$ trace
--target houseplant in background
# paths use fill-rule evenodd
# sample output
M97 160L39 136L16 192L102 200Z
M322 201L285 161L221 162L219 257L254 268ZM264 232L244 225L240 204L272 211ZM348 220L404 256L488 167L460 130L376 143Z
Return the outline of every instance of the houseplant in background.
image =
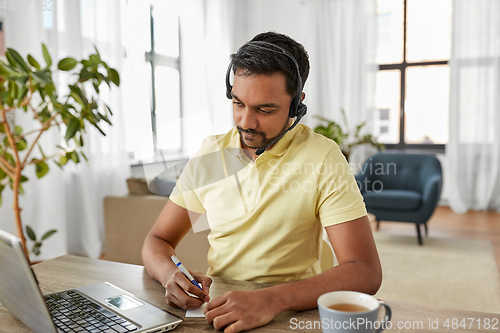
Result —
M89 162L82 149L84 145L83 136L88 125L93 125L102 135L106 135L99 126L101 120L111 125L109 117L112 113L108 105L99 98L101 83L106 83L111 89L111 83L119 87L120 79L118 72L101 59L97 49L86 59L79 61L68 57L59 61L57 69L61 71L75 71L69 80L67 95L60 95L52 78L53 72L51 68L52 60L46 46L42 44L42 50L46 65L42 67L30 54L25 61L14 49L7 49L6 56L8 63L0 61L0 206L2 192L7 185L13 190L13 207L18 234L27 257L29 258L21 217L21 208L19 204L19 195L25 193L21 184L29 180L25 175L27 168L34 166L37 178L43 178L49 171L49 160L61 168L69 162L80 163L81 157ZM62 143L50 149L56 150L47 156L40 145L40 137L51 128L59 128ZM25 131L16 124L14 112L24 112L32 115L37 124L35 130ZM32 251L35 255L39 255L42 242L57 231L49 230L39 240L30 226L26 226L26 232L34 243Z
M351 154L355 148L361 145L368 144L379 150L385 151L384 145L378 142L376 138L371 134L366 134L360 137L360 133L366 122L357 125L354 131L350 131L349 127L344 109L340 109L342 114L345 127L343 130L341 125L331 120L315 114L314 118L321 120L325 125L320 125L314 128L315 132L335 141L339 146L342 152L348 161Z

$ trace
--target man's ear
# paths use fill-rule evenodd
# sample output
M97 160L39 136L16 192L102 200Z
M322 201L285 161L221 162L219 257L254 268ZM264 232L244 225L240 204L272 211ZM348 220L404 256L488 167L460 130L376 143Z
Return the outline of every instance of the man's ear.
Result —
M301 94L301 103L305 98L306 94L303 92Z

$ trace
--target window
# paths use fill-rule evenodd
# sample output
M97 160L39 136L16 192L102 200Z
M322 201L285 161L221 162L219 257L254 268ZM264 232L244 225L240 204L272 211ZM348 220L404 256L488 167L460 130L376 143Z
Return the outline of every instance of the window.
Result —
M151 67L151 115L153 142L155 152L176 152L180 151L182 146L181 137L181 130L180 126L176 126L174 121L181 118L180 79L180 59L179 36L179 19L178 14L173 7L156 5L150 7L151 45L151 51L146 53L146 58L149 62Z
M122 74L123 92L123 108L125 115L126 148L134 162L152 162L164 159L164 155L180 153L182 149L182 136L180 122L182 115L181 94L180 51L179 4L175 1L153 1L127 0L122 22L123 40L127 56Z
M451 46L451 0L377 0L378 26L378 41L377 62L379 66L376 82L376 98L375 133L380 141L390 149L432 149L443 151L448 138L449 69L448 62Z

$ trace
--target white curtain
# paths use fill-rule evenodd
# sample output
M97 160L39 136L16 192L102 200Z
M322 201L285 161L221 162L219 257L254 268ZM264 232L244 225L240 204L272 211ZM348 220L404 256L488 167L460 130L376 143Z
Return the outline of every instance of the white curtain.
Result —
M377 31L376 0L312 0L307 2L309 23L305 26L308 32L304 41L310 56L311 70L307 84L307 93L308 117L304 118L305 123L314 128L319 122L311 117L314 113L333 120L344 126L340 109L345 109L350 129L354 129L359 123L367 121L362 134L372 133L375 107L375 79L378 68L376 61ZM362 163L374 150L362 146L358 148L350 158L350 164Z
M30 180L24 187L26 193L21 198L23 224L31 225L39 237L46 231L53 228L59 231L43 243L42 255L36 259L45 259L69 253L99 258L104 249L103 198L107 195L121 195L126 193L126 179L130 171L124 146L123 117L121 110L121 95L119 89L104 90L101 96L113 111L112 121L114 126L102 126L107 136L103 137L91 126L87 126L87 132L84 138L86 154L90 162L90 167L83 162L76 166L69 162L62 172L54 164L50 164L51 170L42 180L37 180L33 169L26 174ZM71 1L52 1L53 11L39 10L7 12L4 22L6 45L15 49L24 56L29 53L44 64L40 43L45 43L50 51L55 68L59 59L69 56L80 60L94 51L94 44L98 49L102 59L120 72L124 53L121 44L121 12L122 8L120 0L102 1L91 0ZM0 209L0 228L15 233L11 191L3 190L4 203ZM60 133L55 129L43 135L41 144L47 156L55 150L55 145L60 143ZM26 130L37 128L37 124L27 115L19 111L16 115L16 121ZM67 91L68 76L57 74L54 78L61 94Z
M231 36L230 22L234 12L232 11L233 5L230 0L188 0L182 2L180 21L181 37L181 60L183 125L183 149L188 155L192 155L200 146L203 139L208 135L224 133L230 130L233 125L231 104L225 95L225 75L232 48L230 44Z
M445 149L449 163L449 176L445 181L450 193L449 204L454 211L460 213L471 210L484 210L491 209L500 211L500 19L500 0L453 0L453 17L452 48L450 60L450 107L449 124L450 132L449 143Z

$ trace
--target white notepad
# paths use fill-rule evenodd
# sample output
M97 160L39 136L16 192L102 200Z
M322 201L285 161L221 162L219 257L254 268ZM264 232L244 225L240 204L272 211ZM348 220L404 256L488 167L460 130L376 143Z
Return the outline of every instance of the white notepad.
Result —
M198 309L191 310L187 310L185 314L185 316L186 318L191 317L205 317L204 312L207 303L203 303ZM189 296L196 297L196 296L188 292L187 293ZM212 296L210 290L209 293L210 299L212 299Z
M187 310L185 316L186 318L191 317L205 317L204 312L207 303L203 303L198 309L192 310Z

